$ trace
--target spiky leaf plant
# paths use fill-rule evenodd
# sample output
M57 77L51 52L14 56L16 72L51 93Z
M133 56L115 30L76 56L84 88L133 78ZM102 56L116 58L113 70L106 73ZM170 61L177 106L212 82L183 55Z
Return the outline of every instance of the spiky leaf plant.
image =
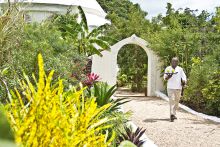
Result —
M95 98L89 98L85 99L83 95L83 89L77 91L73 88L65 91L62 80L60 80L56 83L52 82L52 79L54 71L50 71L49 76L45 74L42 57L39 53L38 57L39 71L39 78L38 83L34 75L33 78L33 82L24 74L24 80L20 81L20 86L11 91L12 100L6 107L8 117L15 134L16 144L23 146L31 146L35 147L42 146L71 146L75 147L82 146L107 146L113 141L115 132L111 133L105 131L112 126L109 125L113 118L108 118L102 114L112 105L108 104L98 108ZM106 134L113 134L110 136Z
M122 142L127 140L131 142L137 146L138 147L142 146L143 145L145 141L143 140L141 140L141 138L144 133L146 129L144 131L143 128L139 128L139 127L134 131L129 127L125 127L124 130L125 128L125 132L121 133L119 137L118 138L118 144L120 144Z
M129 102L131 100L127 100L127 98L119 98L115 100L112 97L114 93L115 93L117 89L116 85L112 86L109 85L105 82L97 82L99 83L95 83L93 88L89 89L88 92L89 90L89 95L92 96L96 97L96 101L99 106L103 106L109 103L112 103L112 106L108 109L112 112L117 110L120 109L120 106L125 103Z

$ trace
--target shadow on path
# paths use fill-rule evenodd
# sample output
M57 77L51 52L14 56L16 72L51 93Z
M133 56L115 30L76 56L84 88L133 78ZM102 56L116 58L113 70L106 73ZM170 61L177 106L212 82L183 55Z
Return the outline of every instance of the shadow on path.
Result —
M161 121L169 121L170 123L170 119L168 118L160 118L162 119L156 118L146 118L148 119L144 119L143 122L147 123L150 122L151 123Z

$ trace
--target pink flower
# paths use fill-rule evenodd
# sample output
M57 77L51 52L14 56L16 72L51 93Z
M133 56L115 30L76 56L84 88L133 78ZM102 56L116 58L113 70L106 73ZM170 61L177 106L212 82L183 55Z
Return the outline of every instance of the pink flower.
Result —
M83 82L86 86L90 87L94 84L100 80L99 75L98 75L94 73L91 73L87 75L87 79Z

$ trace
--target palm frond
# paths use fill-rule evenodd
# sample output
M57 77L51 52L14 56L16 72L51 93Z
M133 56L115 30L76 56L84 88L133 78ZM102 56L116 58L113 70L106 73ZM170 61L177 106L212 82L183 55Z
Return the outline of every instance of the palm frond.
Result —
M95 37L99 35L105 31L108 25L109 24L105 24L103 25L102 25L92 30L87 37L90 38L91 37Z
M89 55L90 56L93 54L95 54L101 57L104 56L100 53L102 52L91 44L88 45L90 46L88 46L90 51L88 52L90 52Z
M112 45L120 41L118 40L108 36L99 36L98 39L105 41Z
M97 45L105 50L106 50L110 51L110 47L111 48L109 44L106 42L102 40L98 39L90 39L90 43L96 44Z
M84 11L82 7L80 6L78 6L78 8L81 20L81 24L85 30L87 33L89 29L88 26L87 19Z

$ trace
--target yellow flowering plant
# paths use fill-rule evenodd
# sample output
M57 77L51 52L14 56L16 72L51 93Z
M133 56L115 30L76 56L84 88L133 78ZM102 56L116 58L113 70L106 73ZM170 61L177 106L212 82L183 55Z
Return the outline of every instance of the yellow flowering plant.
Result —
M83 88L78 91L73 87L65 91L62 80L60 80L56 83L52 82L52 79L54 71L52 71L46 76L42 55L38 54L39 73L39 81L36 80L35 76L33 76L33 82L24 74L24 80L20 80L20 86L11 91L11 101L6 107L8 117L15 134L16 144L23 146L31 146L36 147L43 146L69 146L74 147L89 146L93 147L100 146L102 147L109 146L114 139L116 133L106 131L113 126L109 125L114 118L108 118L107 116L103 115L107 109L112 105L108 104L98 108L95 98L84 98L83 92Z

